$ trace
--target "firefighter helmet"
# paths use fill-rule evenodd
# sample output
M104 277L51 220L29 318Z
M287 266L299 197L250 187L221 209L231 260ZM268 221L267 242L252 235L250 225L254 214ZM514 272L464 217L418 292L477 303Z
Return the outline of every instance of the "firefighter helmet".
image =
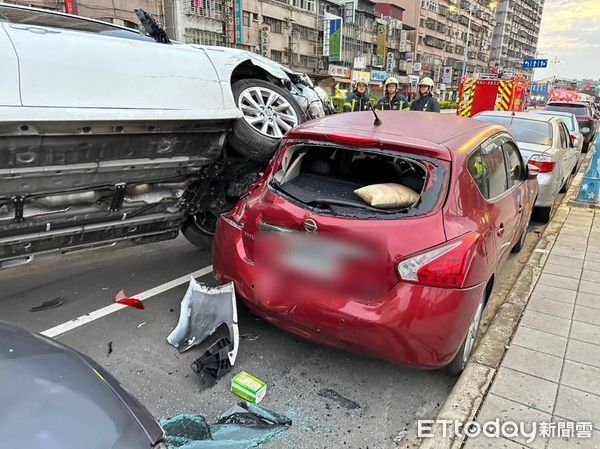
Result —
M434 86L434 82L431 78L428 77L422 78L418 84L420 86L426 86L430 88L431 90Z
M399 85L399 82L397 78L393 77L388 77L385 82L385 86L387 86L391 84L394 84Z

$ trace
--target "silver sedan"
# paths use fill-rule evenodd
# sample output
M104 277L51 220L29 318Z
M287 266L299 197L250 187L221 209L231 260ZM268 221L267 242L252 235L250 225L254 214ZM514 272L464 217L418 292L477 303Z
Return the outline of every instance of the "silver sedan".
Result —
M536 202L533 216L537 221L549 222L557 195L567 189L576 172L580 149L575 148L568 129L561 118L549 115L492 111L487 111L476 115L475 119L505 126L513 136L519 147L523 160L539 168L538 180L539 192Z

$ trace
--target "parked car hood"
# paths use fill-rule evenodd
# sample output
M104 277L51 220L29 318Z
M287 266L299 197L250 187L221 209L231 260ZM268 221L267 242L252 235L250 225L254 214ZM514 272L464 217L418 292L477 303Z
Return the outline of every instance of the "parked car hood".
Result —
M124 390L114 378L89 358L59 343L0 321L0 402L3 413L0 424L3 446L15 449L122 449L149 448L163 438L163 431L148 411Z

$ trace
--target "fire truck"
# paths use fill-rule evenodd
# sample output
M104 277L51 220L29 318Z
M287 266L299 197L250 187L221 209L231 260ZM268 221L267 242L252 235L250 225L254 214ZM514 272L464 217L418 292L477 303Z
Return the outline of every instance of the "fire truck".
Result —
M496 75L480 75L476 77L463 77L460 85L457 106L457 115L467 117L471 117L482 111L523 111L527 108L530 85L530 81L522 76L514 76L510 78L500 78Z

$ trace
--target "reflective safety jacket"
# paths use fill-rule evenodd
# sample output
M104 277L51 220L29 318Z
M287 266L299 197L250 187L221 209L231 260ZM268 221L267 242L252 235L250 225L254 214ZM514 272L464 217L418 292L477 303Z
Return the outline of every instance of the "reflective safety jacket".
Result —
M389 95L385 95L384 97L380 98L376 104L375 109L380 110L402 110L408 106L408 102L405 96L404 96L397 91L394 96L390 99Z
M425 95L420 95L411 105L410 111L414 111L437 112L440 112L440 107L438 101L430 93Z
M344 104L344 112L353 112L370 110L370 100L366 92L363 94L361 94L356 91L348 95Z

